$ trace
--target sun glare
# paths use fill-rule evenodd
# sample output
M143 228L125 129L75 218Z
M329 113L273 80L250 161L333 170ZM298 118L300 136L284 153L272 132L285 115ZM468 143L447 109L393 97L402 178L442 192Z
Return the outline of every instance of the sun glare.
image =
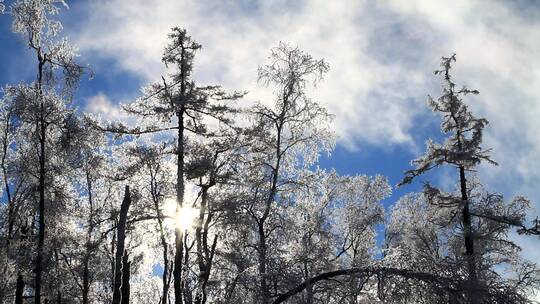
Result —
M195 226L195 222L199 214L199 209L188 206L184 206L177 210L176 207L176 199L172 198L166 200L163 206L163 214L170 219L165 222L169 223L167 225L173 226L180 229L184 231L189 230Z
M198 214L198 209L190 207L191 206L183 206L183 207L176 211L175 222L177 228L179 228L183 230L187 230L193 227Z
M194 227L197 216L198 216L199 210L190 206L184 206L177 210L176 201L175 199L168 199L165 203L163 209L165 215L174 220L170 224L182 230L188 230Z

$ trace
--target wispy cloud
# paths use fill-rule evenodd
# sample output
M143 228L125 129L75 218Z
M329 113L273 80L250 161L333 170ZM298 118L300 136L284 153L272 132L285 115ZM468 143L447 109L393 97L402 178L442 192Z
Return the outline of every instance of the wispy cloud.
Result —
M492 122L486 135L486 146L494 148L494 158L502 164L497 168L482 168L482 172L488 182L510 196L522 190L533 198L540 196L537 184L540 180L540 172L530 165L540 162L540 144L537 133L540 122L540 60L536 53L540 48L540 19L532 17L540 15L540 7L523 8L505 1L474 1L464 0L442 3L428 0L346 1L303 1L291 3L284 1L238 1L234 2L206 1L131 1L113 0L86 2L87 22L75 35L84 55L113 61L118 68L151 80L157 79L165 71L159 60L169 29L176 25L184 27L205 47L197 57L196 78L201 82L222 84L229 89L245 89L251 91L247 99L271 103L271 92L258 86L255 79L257 66L265 62L269 49L282 40L298 46L317 57L323 57L331 64L331 72L313 95L327 106L336 116L335 124L341 143L353 148L367 144L385 147L400 145L422 150L426 127L436 127L436 118L428 112L424 97L429 93L436 95L441 89L431 72L438 66L440 55L459 54L455 72L458 82L480 90L481 95L471 98L471 108Z
M409 131L416 115L423 110L422 106L411 106L419 101L410 98L424 80L423 73L402 68L398 62L380 60L372 55L378 51L372 47L372 40L378 38L377 28L382 24L373 22L378 14L389 22L392 16L384 16L384 12L357 1L344 2L312 1L300 2L295 6L278 1L266 1L258 3L244 2L222 4L218 2L132 1L129 6L123 1L97 2L90 3L88 10L91 14L87 24L75 37L80 37L78 44L85 53L107 58L115 58L119 68L142 75L149 80L157 79L164 71L159 61L168 31L172 26L179 25L187 28L190 32L204 47L197 59L196 78L203 82L217 82L234 89L245 89L251 91L248 99L271 103L271 94L256 84L256 68L265 61L269 49L281 41L286 41L300 47L318 57L324 57L331 64L331 70L326 79L317 89L317 97L337 116L336 125L342 141L352 147L362 141L378 145L413 144Z
M125 121L129 119L127 115L120 107L120 105L112 102L110 100L103 92L99 92L97 95L89 97L86 101L85 108L85 112L93 114L107 121Z

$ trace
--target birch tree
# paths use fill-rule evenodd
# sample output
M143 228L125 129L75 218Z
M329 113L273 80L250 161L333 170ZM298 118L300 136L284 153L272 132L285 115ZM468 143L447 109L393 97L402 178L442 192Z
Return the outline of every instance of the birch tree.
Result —
M257 302L268 304L272 296L270 282L275 274L269 267L269 260L274 253L276 242L268 243L279 230L277 210L284 203L280 201L280 194L295 178L299 169L307 167L316 161L320 152L329 151L333 145L333 137L328 125L332 116L316 102L311 100L305 93L309 82L317 83L330 68L324 60L316 59L297 48L282 43L270 51L269 63L259 68L258 76L260 83L269 86L273 89L275 98L273 108L258 103L249 111L253 122L253 127L250 131L252 152L248 160L249 164L245 172L250 172L246 179L250 188L251 202L245 207L253 222L258 274L259 288Z

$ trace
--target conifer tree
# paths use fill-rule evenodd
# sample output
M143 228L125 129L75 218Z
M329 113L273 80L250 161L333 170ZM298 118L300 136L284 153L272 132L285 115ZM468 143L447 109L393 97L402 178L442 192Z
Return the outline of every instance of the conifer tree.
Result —
M442 144L434 143L431 139L427 143L427 153L412 162L417 167L406 172L405 176L400 185L411 183L417 177L431 170L444 165L448 165L456 169L458 189L457 193L448 193L428 183L425 184L424 194L429 203L444 209L457 209L456 214L446 220L449 225L454 217L459 219L462 232L461 244L459 248L463 248L463 259L466 276L465 298L468 303L485 303L493 301L493 297L502 302L502 297L497 296L498 291L487 283L492 282L486 273L491 271L495 265L487 261L490 255L489 248L486 244L491 240L501 237L500 231L508 231L509 224L492 220L496 217L503 218L509 218L520 221L524 218L528 203L526 199L518 197L509 204L503 202L500 195L487 193L482 187L477 177L473 174L476 170L478 165L483 162L496 165L497 163L490 158L490 150L482 147L483 132L488 123L487 119L475 117L465 102L464 97L471 94L476 95L480 92L464 87L458 88L451 75L452 64L456 61L456 54L449 57L442 57L440 70L435 70L435 74L443 77L443 91L441 96L437 98L428 97L428 105L442 117L441 131L448 136ZM499 248L503 253L504 244L514 243L506 239L501 241ZM496 215L490 218L489 214ZM489 227L487 231L485 225Z
M227 124L232 123L228 116L236 111L230 102L242 97L245 93L239 92L228 94L218 86L197 86L192 76L195 54L202 47L188 35L186 30L174 27L169 35L169 42L164 51L162 60L165 65L174 69L172 73L166 77L162 76L162 81L151 84L143 90L143 96L136 101L124 106L124 110L141 120L142 127L131 128L120 123L113 123L101 128L106 131L127 135L142 135L163 132L167 132L175 138L175 143L170 143L167 139L168 149L176 156L176 193L177 213L182 212L185 198L185 159L187 144L186 139L188 135L193 136L198 139L211 137L215 134L206 125L210 123ZM182 277L184 258L184 231L178 226L176 229L174 267L173 273L176 304L183 303L183 281Z

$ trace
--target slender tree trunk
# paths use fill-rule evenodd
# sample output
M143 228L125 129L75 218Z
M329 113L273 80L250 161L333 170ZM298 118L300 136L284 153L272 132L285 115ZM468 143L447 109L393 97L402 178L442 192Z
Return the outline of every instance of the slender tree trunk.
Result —
M120 304L121 299L122 273L122 267L123 255L125 251L125 240L126 234L125 234L128 211L131 203L131 200L129 186L125 186L125 192L123 202L122 202L120 211L118 224L117 229L117 238L115 258L114 280L113 293L113 297L112 304Z
M258 268L261 292L261 303L265 304L269 303L271 297L267 277L268 277L267 270L267 251L268 249L266 239L267 237L265 229L265 223L270 213L272 204L275 200L277 193L277 184L280 171L281 157L281 138L283 126L283 118L286 112L282 112L279 117L279 123L277 126L277 140L275 148L276 163L272 173L272 177L269 194L265 203L265 208L263 214L258 222L258 235L259 239L258 250L258 261L259 263Z
M122 259L122 275L121 296L121 304L129 304L130 296L130 274L131 262L129 261L127 251L124 251L124 255Z
M468 293L469 302L473 304L481 302L480 293L477 292L478 284L476 269L476 265L474 249L474 239L472 233L472 229L470 209L470 205L467 192L467 187L464 167L460 165L459 170L460 179L461 197L463 204L462 219L464 230L464 237L466 254L468 266L468 272L469 287L470 289Z
M14 203L11 197L11 190L9 184L9 178L6 163L6 158L9 144L8 139L9 132L10 126L9 117L9 113L6 117L6 123L4 132L4 136L2 142L2 155L1 164L3 175L4 184L7 200L8 217L7 246L5 247L9 247L9 243L12 237L14 222Z
M168 246L164 237L162 237L163 251L164 264L162 278L162 282L163 286L162 291L162 297L161 304L167 304L170 282L169 278L170 274L169 264L168 257Z
M467 258L468 280L469 289L467 295L469 303L474 304L482 302L480 293L477 292L478 284L478 280L476 270L476 265L474 249L474 240L471 221L470 204L468 197L468 192L464 166L460 165L459 168L460 188L461 194L461 200L463 204L462 215L462 221L464 232L465 253ZM462 134L461 129L456 131L456 137L459 151L463 151ZM452 111L451 116L457 126L459 126L459 123L454 113ZM450 98L454 98L453 88L450 88ZM446 79L449 80L448 70L446 70Z
M150 173L151 181L150 185L152 198L156 212L158 225L160 232L160 239L162 246L163 262L162 285L162 293L160 301L160 304L168 304L168 296L170 284L170 268L168 254L168 250L169 248L163 222L163 215L160 208L159 203L159 197L157 189L155 173L154 173L152 168L149 164L148 168Z
M177 214L180 212L183 206L184 194L184 139L184 125L183 121L184 107L182 104L181 109L177 114L178 123L177 170L177 177L176 198L177 202L176 210ZM183 264L184 236L184 232L181 227L176 227L175 232L175 250L176 248L174 263L174 269L173 274L174 278L175 300L175 304L183 304L182 272ZM185 95L181 94L181 98Z
M203 276L202 293L202 299L201 304L205 304L207 300L207 295L206 290L208 283L211 271L212 270L213 260L217 244L218 238L217 234L216 236L215 234L211 249L210 250L210 254L208 258L208 262L204 278Z
M82 303L84 304L88 304L89 298L88 299L90 286L89 281L89 262L90 256L87 254L84 259L83 274L83 280L82 299Z
M280 160L279 155L280 148L278 148L277 151L278 158L276 168L273 174L272 185L270 190L270 194L266 202L265 210L262 217L260 219L258 225L258 235L259 239L258 250L258 263L259 261L258 269L260 282L261 294L262 299L261 300L262 304L266 304L270 302L270 289L267 278L268 277L267 270L267 251L268 249L266 240L267 236L265 228L265 223L270 213L271 206L275 199L277 191L277 183L279 171ZM278 147L280 144L280 137L278 131Z
M82 303L84 304L88 304L89 302L90 278L89 280L90 272L89 266L92 253L92 235L94 227L93 212L93 199L92 184L89 176L87 172L86 178L88 194L88 198L90 207L89 213L87 235L86 234L85 253L83 263L83 268Z
M35 277L34 296L35 304L41 304L41 291L42 277L43 251L45 236L45 168L46 151L45 150L46 134L45 111L43 98L42 85L43 68L46 58L41 55L41 51L38 51L39 66L38 67L38 90L40 106L40 117L37 126L39 134L39 185L38 189L39 193L39 202L38 233L37 255L35 269Z
M306 304L313 304L314 295L313 286L312 284L308 284L306 287ZM308 280L311 276L310 277L310 272L308 266L308 261L306 260L304 260L304 268L305 280Z
M225 302L223 303L230 303L237 285L239 279L241 274L244 271L239 271L238 273L233 280L229 285L230 286L226 289L225 296Z
M17 278L16 285L15 299L14 304L23 304L23 294L25 285L24 280L21 274L18 274Z
M211 214L209 213L205 221L205 215L208 208L208 191L211 186L202 186L201 205L199 211L199 217L197 227L195 232L197 253L197 262L199 270L196 292L195 304L205 304L207 296L206 293L206 287L209 279L215 247L217 242L217 236L215 236L212 248L208 248L208 230L211 219Z
M265 304L269 303L270 298L270 294L269 287L267 281L267 268L266 270L267 262L267 251L266 236L264 228L264 222L260 222L258 226L259 243L258 254L258 262L259 260L258 270L260 279L261 297L261 303Z

